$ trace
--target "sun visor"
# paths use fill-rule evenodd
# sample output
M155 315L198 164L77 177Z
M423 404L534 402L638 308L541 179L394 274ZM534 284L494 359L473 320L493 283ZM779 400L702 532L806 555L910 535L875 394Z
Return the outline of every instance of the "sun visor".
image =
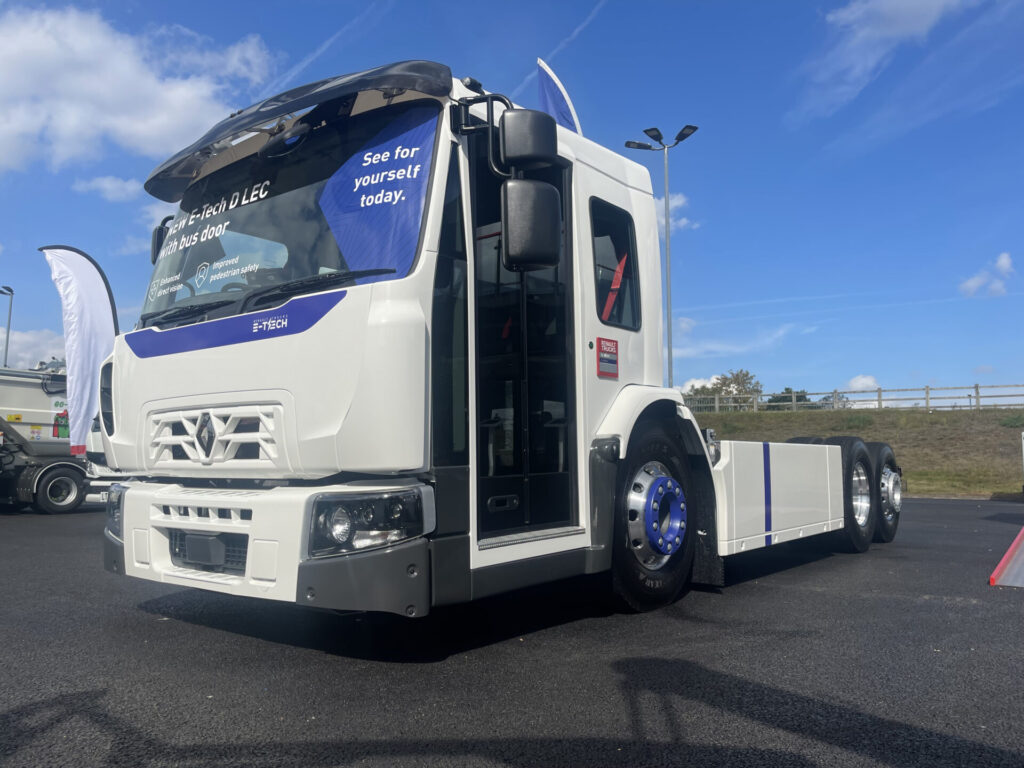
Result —
M217 145L270 122L330 100L373 89L404 89L438 97L449 94L452 84L451 71L447 66L429 61L413 60L388 65L360 72L327 79L295 88L264 100L226 118L193 144L175 155L155 169L145 183L146 192L166 202L178 202L198 171L217 151Z

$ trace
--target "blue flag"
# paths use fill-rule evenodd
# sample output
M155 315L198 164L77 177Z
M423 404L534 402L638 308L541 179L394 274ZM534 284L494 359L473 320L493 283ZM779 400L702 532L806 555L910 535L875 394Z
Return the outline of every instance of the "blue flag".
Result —
M538 57L538 80L540 104L543 111L553 116L558 124L570 130L582 135L578 117L571 101L563 85L547 64Z

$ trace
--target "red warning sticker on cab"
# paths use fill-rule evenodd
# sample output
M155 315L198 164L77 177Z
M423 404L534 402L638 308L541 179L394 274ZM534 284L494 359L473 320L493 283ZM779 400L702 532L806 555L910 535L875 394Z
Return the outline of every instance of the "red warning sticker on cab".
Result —
M617 379L619 375L618 360L618 344L617 340L601 338L597 338L597 376L601 378L606 378Z

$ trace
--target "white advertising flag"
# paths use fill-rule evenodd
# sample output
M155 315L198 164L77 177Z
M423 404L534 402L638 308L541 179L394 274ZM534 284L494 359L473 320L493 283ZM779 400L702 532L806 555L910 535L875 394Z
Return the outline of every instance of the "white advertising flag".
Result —
M50 266L52 279L60 295L62 304L67 373L67 393L71 454L84 454L87 437L99 409L99 367L112 352L114 338L118 332L114 299L105 275L99 265L83 251L67 246L49 246L40 248Z

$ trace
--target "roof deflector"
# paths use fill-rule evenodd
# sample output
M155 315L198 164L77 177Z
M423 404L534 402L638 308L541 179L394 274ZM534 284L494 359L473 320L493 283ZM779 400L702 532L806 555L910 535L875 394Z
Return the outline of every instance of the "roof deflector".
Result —
M251 129L326 101L367 90L388 88L405 89L439 97L449 94L452 86L452 75L448 66L428 61L413 60L392 64L356 73L330 78L292 89L253 105L223 120L192 145L176 154L153 171L145 183L146 192L169 203L180 200L196 172L215 152L214 145Z

